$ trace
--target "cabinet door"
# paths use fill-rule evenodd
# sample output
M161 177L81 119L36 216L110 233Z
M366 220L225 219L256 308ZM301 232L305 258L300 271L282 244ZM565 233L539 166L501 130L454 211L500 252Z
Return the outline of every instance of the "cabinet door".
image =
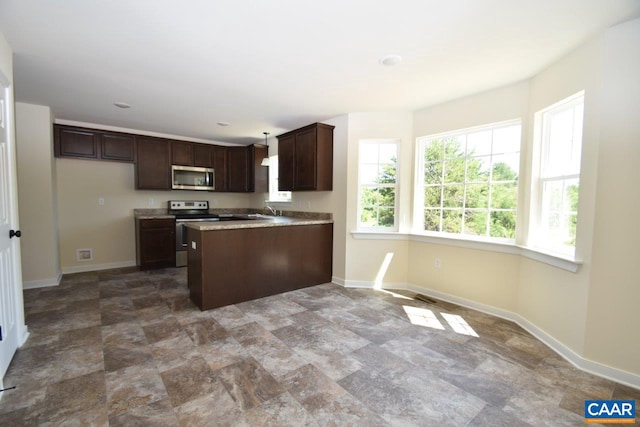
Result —
M269 192L269 167L265 166L262 166L262 160L268 157L268 147L265 145L253 145L253 177L252 181L254 185L253 191L258 192Z
M107 160L130 162L133 162L135 158L134 139L133 135L103 133L100 138L101 158Z
M195 144L193 149L194 153L194 166L199 167L212 167L212 159L211 146L206 144Z
M175 224L174 220L164 219L148 219L139 221L139 234L138 238L139 246L139 264L142 269L169 267L174 267L176 261Z
M98 146L99 142L98 133L89 130L70 128L60 128L56 128L54 144L54 149L56 157L69 157L93 159L98 159L99 155Z
M278 191L292 191L294 182L294 151L295 135L292 134L278 139Z
M249 162L248 149L245 147L232 147L228 149L228 191L233 192L249 192L248 177L248 160Z
M317 133L316 128L312 128L295 134L294 166L294 190L314 190L317 186L317 158L316 154L317 142Z
M228 191L227 166L227 157L228 151L227 147L217 146L212 147L212 159L214 171L215 179L215 191L219 192L223 192Z
M184 142L178 141L172 141L171 147L172 153L172 165L194 166L194 158L193 143Z
M169 190L171 187L171 148L170 141L148 137L137 137L137 144L136 189L154 189Z

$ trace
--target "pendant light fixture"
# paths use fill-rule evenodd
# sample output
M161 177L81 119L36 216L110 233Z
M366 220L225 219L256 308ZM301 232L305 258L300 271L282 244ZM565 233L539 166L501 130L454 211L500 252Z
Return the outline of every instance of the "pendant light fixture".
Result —
M265 136L265 144L267 147L267 153L266 157L262 160L261 165L262 166L267 166L267 168L270 164L269 154L268 143L267 138L270 133L268 132L263 132L263 133Z

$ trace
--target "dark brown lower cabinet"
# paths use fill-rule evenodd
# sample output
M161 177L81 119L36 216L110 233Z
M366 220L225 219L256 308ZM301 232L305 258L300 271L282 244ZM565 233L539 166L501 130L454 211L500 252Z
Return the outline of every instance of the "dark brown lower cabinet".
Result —
M333 224L320 224L318 225L290 226L200 231L189 228L187 236L189 244L188 263L188 284L192 301L202 310L206 310L329 282L332 275L332 250Z
M136 219L136 247L137 265L143 270L156 268L175 267L176 263L175 220L171 219Z

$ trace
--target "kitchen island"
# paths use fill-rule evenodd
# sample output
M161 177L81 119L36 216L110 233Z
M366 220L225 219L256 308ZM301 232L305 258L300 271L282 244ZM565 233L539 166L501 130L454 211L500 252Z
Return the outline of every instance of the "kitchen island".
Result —
M329 282L332 275L333 222L329 214L302 214L297 217L249 216L245 219L235 221L187 223L188 261L188 283L191 299L202 311Z

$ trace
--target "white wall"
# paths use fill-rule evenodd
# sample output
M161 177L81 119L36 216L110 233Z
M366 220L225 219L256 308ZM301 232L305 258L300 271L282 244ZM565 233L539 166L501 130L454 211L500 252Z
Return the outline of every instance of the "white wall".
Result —
M408 279L411 284L424 288L506 310L512 311L516 310L517 281L519 266L519 257L509 254L456 247L451 245L411 241ZM439 133L520 118L525 137L528 127L527 119L529 92L529 82L523 82L474 95L416 112L414 116L414 126L413 133L416 138ZM441 261L441 267L435 268L435 257ZM518 229L522 225L518 215ZM518 204L522 204L522 195ZM523 151L527 148L524 142Z
M16 103L16 134L20 221L22 234L21 241L23 287L28 288L58 284L61 276L58 252L58 239L55 185L56 178L53 151L52 118L50 107L21 103Z
M638 337L638 305L640 297L640 229L637 224L640 210L640 114L640 20L635 20L612 28L604 36L604 48L601 109L601 130L598 157L597 190L593 245L584 354L589 359L640 375L640 341Z
M56 158L59 246L61 265L63 273L93 269L135 265L135 234L133 210L137 208L167 208L167 200L208 200L211 207L248 207L250 195L239 193L212 193L192 191L152 191L135 189L134 165L129 163L108 162L62 158ZM90 261L77 261L77 249L92 249L94 259ZM98 198L104 198L104 205L98 205ZM148 199L154 199L154 204L150 207Z
M398 164L398 187L399 208L397 213L400 230L405 232L409 229L413 178L412 143L413 139L412 132L413 118L411 112L395 112L393 113L349 113L349 142L347 188L347 207L346 226L348 234L346 238L347 249L345 279L346 283L356 285L360 282L370 283L375 281L387 256L391 256L391 260L385 273L381 278L384 285L393 287L407 282L408 248L408 241L368 240L357 240L349 232L357 230L359 144L361 140L376 139L394 139L400 141Z

